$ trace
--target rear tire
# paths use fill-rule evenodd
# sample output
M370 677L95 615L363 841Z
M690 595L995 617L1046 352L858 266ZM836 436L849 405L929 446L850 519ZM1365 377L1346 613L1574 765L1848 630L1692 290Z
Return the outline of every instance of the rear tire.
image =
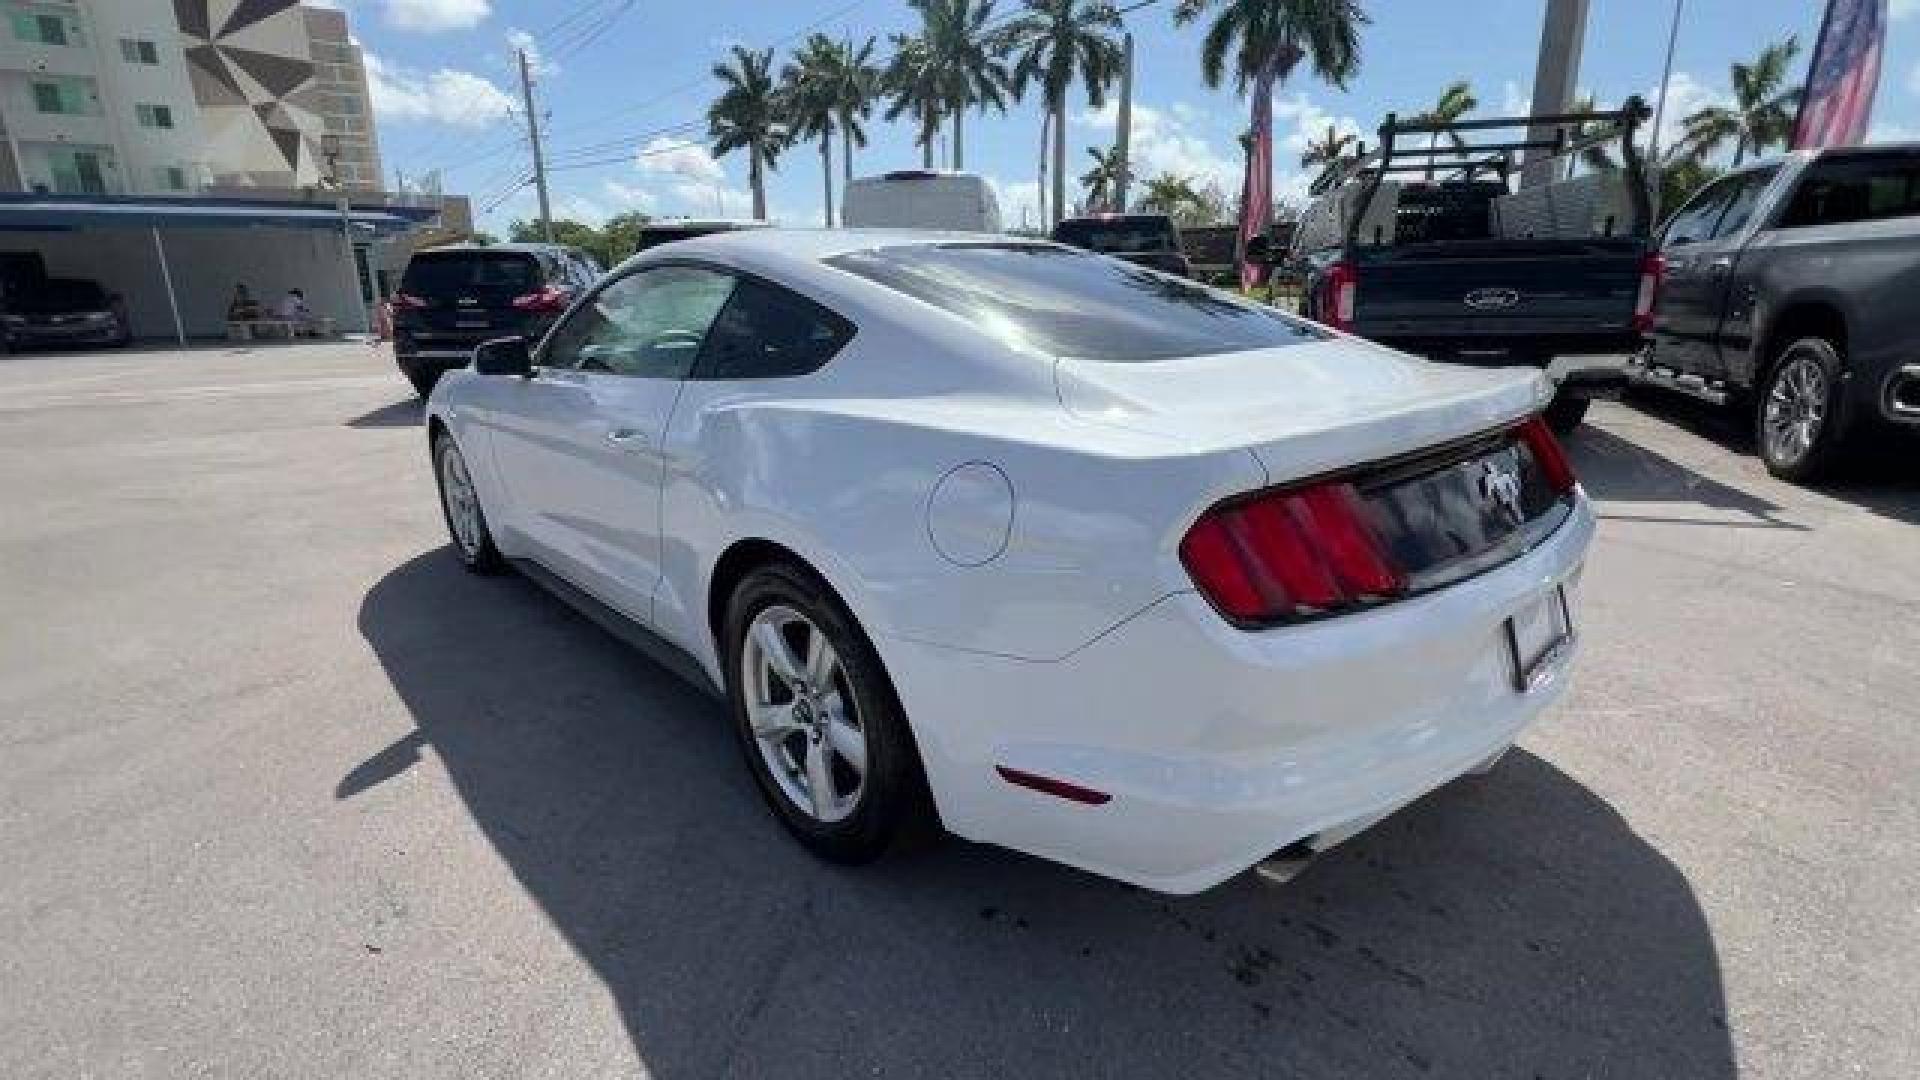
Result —
M475 488L457 444L449 432L443 429L434 436L432 458L445 520L454 551L469 572L482 575L498 574L507 568L505 560L495 545Z
M1842 360L1838 348L1825 338L1810 337L1788 342L1768 370L1752 410L1756 444L1768 471L1777 478L1802 485L1830 473L1840 457L1845 442L1840 415Z
M1569 435L1584 422L1591 404L1590 399L1556 395L1544 412L1544 418L1551 429L1560 436Z
M793 565L775 563L751 571L734 590L723 626L723 661L736 732L746 761L769 808L804 847L821 858L844 864L862 864L937 833L931 799L908 723L878 656L848 611L818 578Z

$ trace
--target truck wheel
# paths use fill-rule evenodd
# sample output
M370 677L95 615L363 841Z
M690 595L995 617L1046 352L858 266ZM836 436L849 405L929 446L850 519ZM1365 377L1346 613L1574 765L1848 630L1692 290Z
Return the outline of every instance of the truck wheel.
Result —
M1755 435L1761 457L1772 476L1796 483L1808 483L1831 469L1839 455L1843 435L1838 414L1840 393L1841 359L1838 349L1825 338L1809 337L1793 341L1784 347L1767 374L1754 408Z
M1543 413L1550 428L1557 434L1563 436L1570 434L1583 423L1590 407L1590 399L1570 397L1563 394L1555 397Z

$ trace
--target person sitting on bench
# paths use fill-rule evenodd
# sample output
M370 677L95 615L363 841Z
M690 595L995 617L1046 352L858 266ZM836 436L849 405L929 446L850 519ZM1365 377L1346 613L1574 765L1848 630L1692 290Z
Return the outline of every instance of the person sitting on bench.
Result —
M227 316L228 322L248 322L260 319L264 315L261 306L254 300L245 284L240 282L236 287L233 297L230 302Z
M296 288L289 290L281 302L278 315L280 319L292 324L296 336L321 336L322 321L316 317L306 303L302 290Z

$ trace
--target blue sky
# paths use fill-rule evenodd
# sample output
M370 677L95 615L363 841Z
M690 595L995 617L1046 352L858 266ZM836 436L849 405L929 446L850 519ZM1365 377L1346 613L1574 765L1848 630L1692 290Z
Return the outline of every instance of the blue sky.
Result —
M700 142L705 107L715 88L707 69L733 43L789 46L810 30L860 37L913 28L913 13L898 0L332 0L348 10L370 62L386 168L414 177L440 169L448 192L471 194L489 228L533 214L532 191L513 187L528 170L512 57L514 43L527 43L540 58L538 91L549 134L555 213L594 221L629 208L660 214L747 215L743 159L710 160ZM1343 94L1301 72L1275 95L1281 193L1300 190L1297 148L1329 123L1368 133L1388 110L1417 111L1453 79L1470 79L1486 113L1525 108L1545 0L1483 0L1469 4L1371 0L1359 75ZM1199 27L1174 28L1167 0L1128 16L1137 44L1135 169L1188 173L1237 189L1235 134L1245 126L1246 105L1228 89L1209 90L1199 76ZM1669 99L1669 121L1727 95L1727 65L1790 33L1801 36L1803 70L1821 6L1816 0L1687 0ZM1665 0L1592 0L1580 85L1608 103L1656 89L1670 6ZM1029 100L1000 115L968 117L966 167L995 181L1009 225L1032 206L1039 137L1039 105ZM1920 138L1920 0L1891 0L1894 15L1875 116L1875 139ZM782 158L769 186L772 215L789 224L818 223L822 201L817 150L799 146ZM907 128L875 120L870 145L855 158L858 173L919 165ZM1095 114L1079 101L1069 131L1069 167L1076 177L1088 162L1084 148L1112 140L1111 112Z

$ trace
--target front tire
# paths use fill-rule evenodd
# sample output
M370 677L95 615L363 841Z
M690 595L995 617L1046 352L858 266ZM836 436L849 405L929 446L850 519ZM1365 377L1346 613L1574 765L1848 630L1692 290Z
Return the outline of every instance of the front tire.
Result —
M1829 472L1839 457L1843 442L1839 409L1842 367L1840 351L1826 338L1807 337L1788 343L1770 369L1754 407L1755 439L1764 464L1773 476L1795 483L1808 483Z
M750 572L733 592L724 625L724 658L728 692L741 748L765 801L791 834L817 857L844 864L863 864L932 833L932 805L908 723L877 654L845 608L816 577L791 565L772 564Z
M434 436L432 456L445 520L454 551L469 572L485 575L497 574L506 568L506 563L494 542L469 471L457 444L449 432L443 429Z

